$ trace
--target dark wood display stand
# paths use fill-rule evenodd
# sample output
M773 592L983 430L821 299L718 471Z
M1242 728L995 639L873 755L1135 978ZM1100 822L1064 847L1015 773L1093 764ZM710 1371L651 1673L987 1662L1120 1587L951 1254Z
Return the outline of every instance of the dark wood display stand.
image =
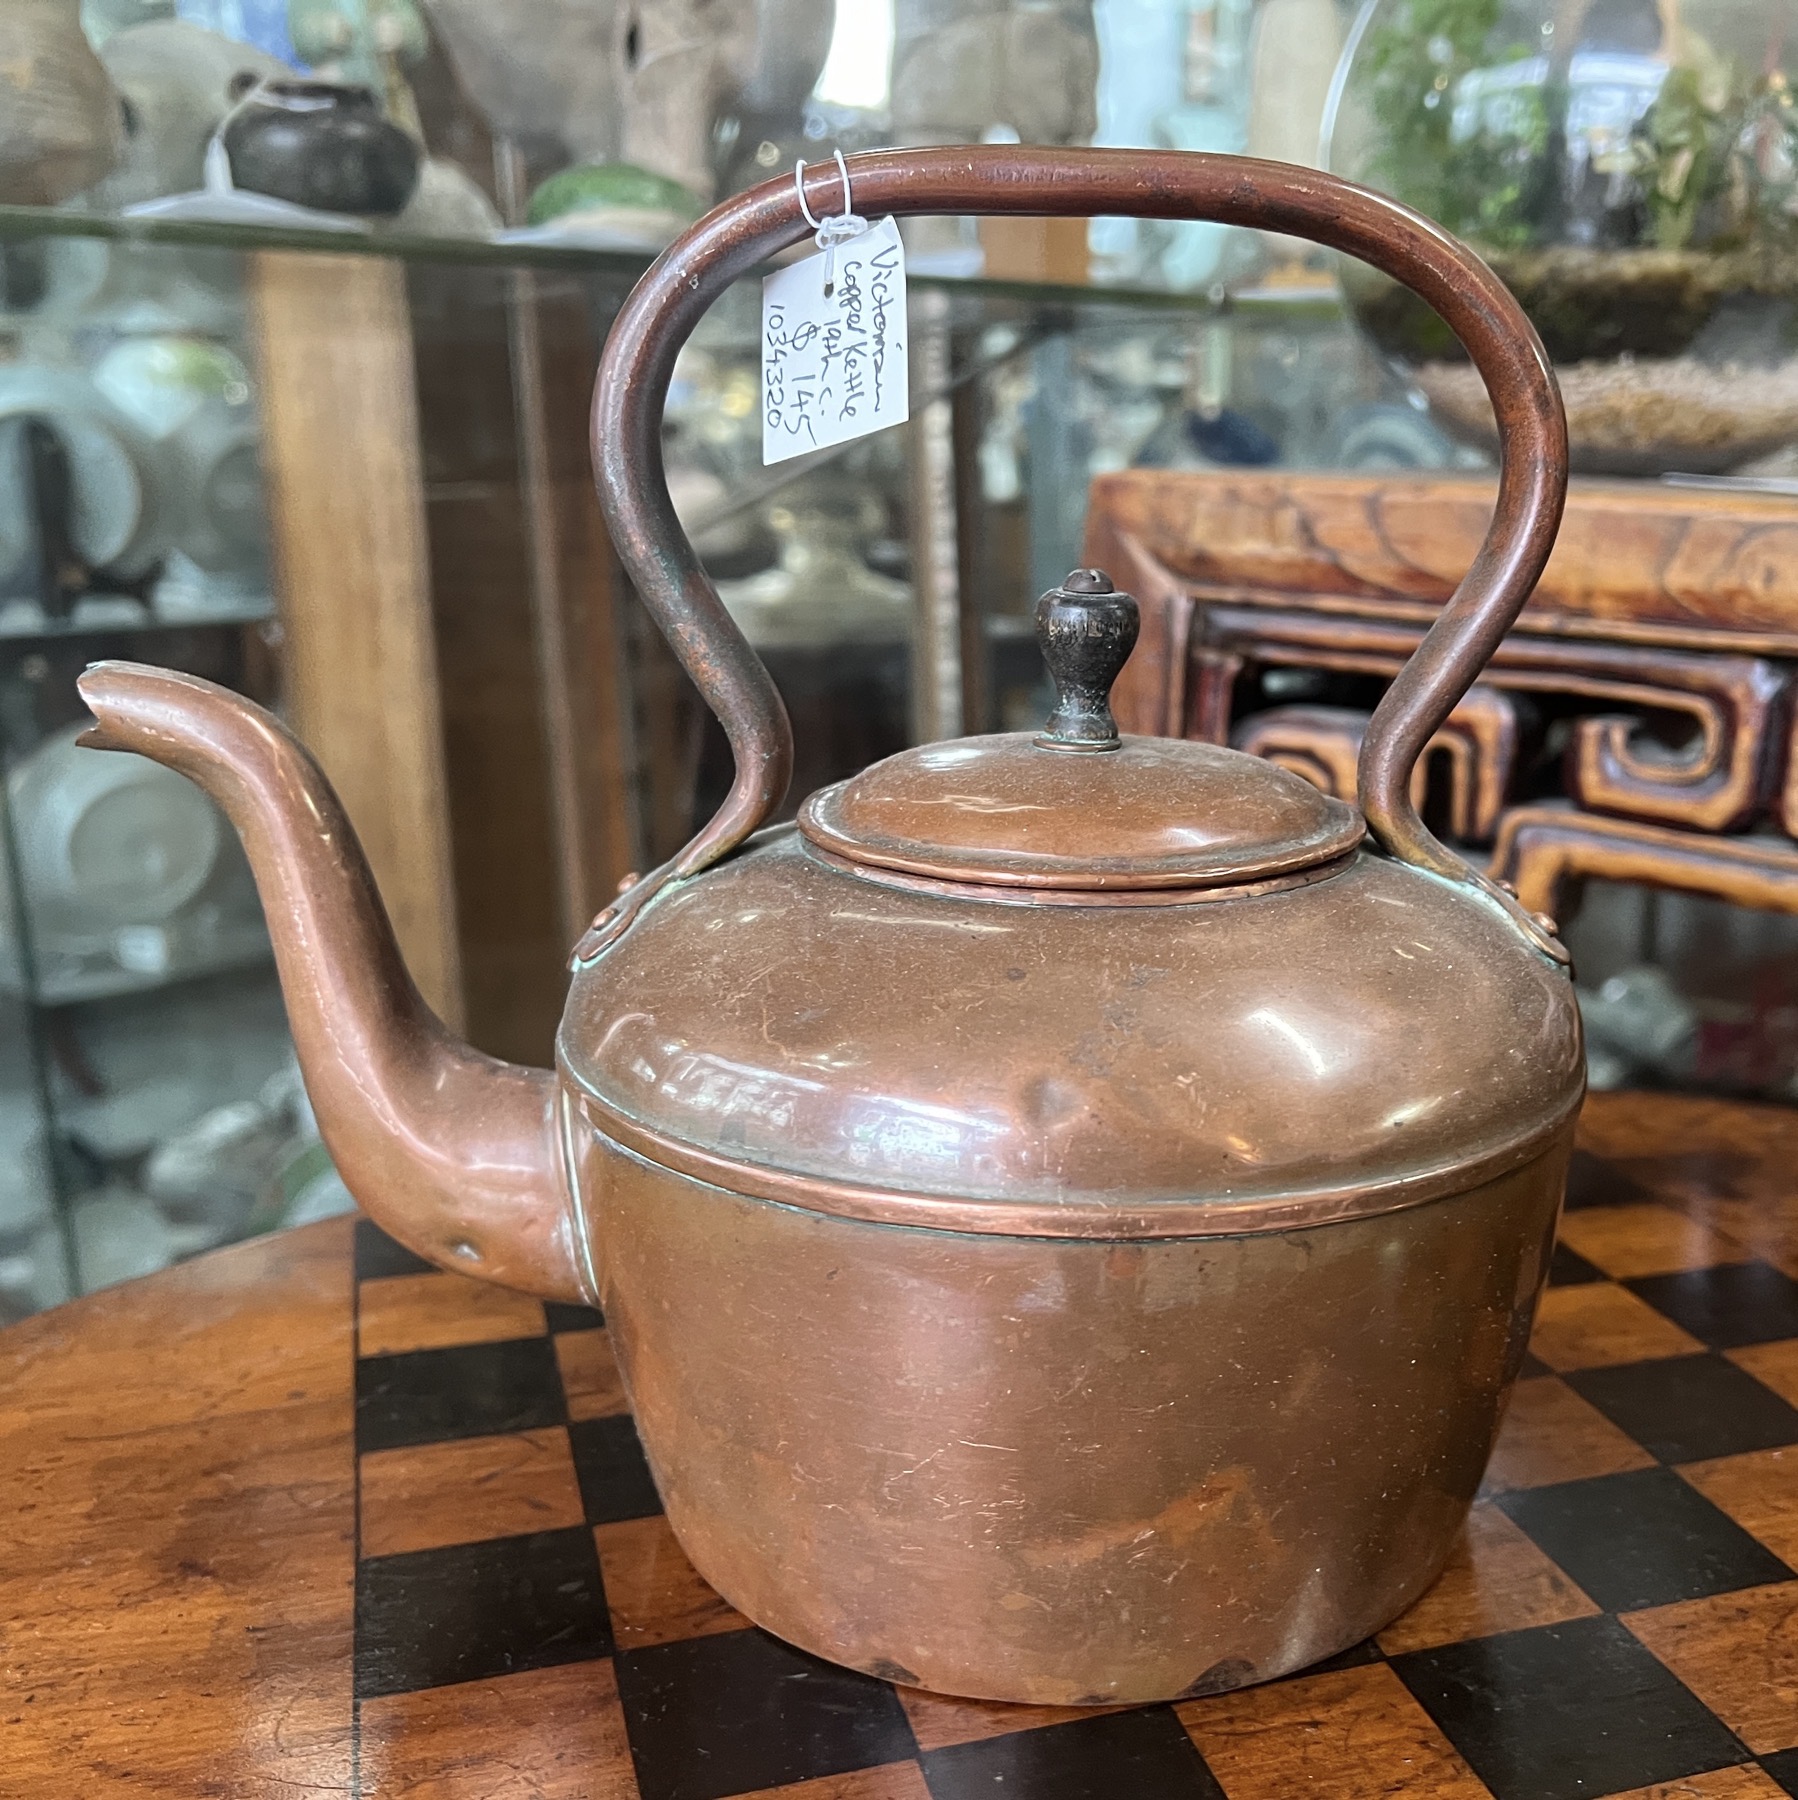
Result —
M1373 1641L1291 1679L1177 1706L1076 1714L944 1700L832 1668L755 1631L694 1576L660 1515L599 1318L433 1272L365 1223L344 1220L256 1241L41 1316L1 1334L0 1789L12 1800L121 1794L430 1796L434 1800L1077 1800L1594 1798L1768 1800L1798 1785L1798 1113L1655 1095L1596 1097L1586 1112L1556 1267L1498 1450L1458 1552L1432 1593Z
M1529 908L1554 914L1566 882L1594 876L1685 890L1762 908L1798 912L1798 773L1791 702L1798 655L1798 504L1788 498L1643 483L1575 482L1554 559L1521 620L1425 759L1440 761L1443 827L1467 845L1489 846L1492 874L1513 884ZM1270 669L1361 680L1374 691L1400 667L1472 559L1492 513L1489 479L1132 471L1099 478L1092 490L1085 554L1143 602L1143 637L1113 699L1124 730L1230 742L1268 754L1349 799L1365 706L1271 703L1261 679Z

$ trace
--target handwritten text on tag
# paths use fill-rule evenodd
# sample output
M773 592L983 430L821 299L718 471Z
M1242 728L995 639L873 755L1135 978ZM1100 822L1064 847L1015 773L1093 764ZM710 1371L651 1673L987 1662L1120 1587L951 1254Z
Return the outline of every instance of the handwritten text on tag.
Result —
M854 439L909 418L905 259L895 220L889 218L848 242L778 271L764 280L762 352L763 461L768 464Z

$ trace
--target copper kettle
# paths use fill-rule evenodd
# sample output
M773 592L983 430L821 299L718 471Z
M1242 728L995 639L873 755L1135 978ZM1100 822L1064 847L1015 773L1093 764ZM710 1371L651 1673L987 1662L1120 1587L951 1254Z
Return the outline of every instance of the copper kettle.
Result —
M269 714L201 680L113 662L85 673L93 744L142 752L194 777L237 824L262 888L301 1062L325 1139L352 1193L392 1233L444 1267L606 1310L633 1411L671 1524L699 1572L746 1616L805 1649L897 1682L999 1700L1071 1705L1165 1700L1267 1679L1356 1643L1408 1606L1439 1572L1481 1476L1544 1282L1584 1065L1573 987L1553 933L1424 831L1408 795L1413 763L1526 601L1549 553L1565 490L1565 423L1541 345L1506 290L1470 252L1396 203L1311 170L1208 156L970 147L858 156L849 169L865 211L1206 217L1309 237L1362 257L1413 287L1456 329L1490 388L1505 446L1495 518L1475 565L1381 705L1366 736L1356 810L1261 760L1204 744L1117 737L1105 696L1136 635L1135 604L1088 570L1042 600L1038 625L1062 700L1043 730L913 748L809 799L795 827L761 830L787 786L791 737L778 697L680 533L661 472L659 421L678 346L724 287L807 232L791 180L723 204L660 257L618 317L597 379L593 427L598 482L619 554L733 743L738 771L726 804L676 860L631 887L579 944L554 1072L498 1064L450 1037L407 979L355 837L315 764ZM805 177L813 207L837 200L835 168Z

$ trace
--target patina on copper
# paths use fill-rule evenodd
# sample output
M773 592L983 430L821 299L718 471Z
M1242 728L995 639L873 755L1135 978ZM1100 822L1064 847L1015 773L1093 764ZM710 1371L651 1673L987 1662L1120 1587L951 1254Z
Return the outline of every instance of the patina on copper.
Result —
M1566 465L1557 398L1539 347L1504 290L1471 255L1401 207L1308 170L1178 155L959 148L854 159L854 193L867 211L1114 212L1216 218L1311 236L1367 256L1439 305L1491 383L1506 445L1499 509L1475 568L1366 731L1358 811L1264 761L1212 746L1116 736L1106 693L1134 633L1134 608L1101 571L1075 571L1038 614L1061 700L1043 731L914 748L808 801L797 828L761 829L786 784L791 749L779 699L680 536L661 476L658 422L675 350L716 291L803 230L791 182L722 206L659 261L619 320L597 383L595 462L621 551L645 599L727 727L740 761L730 800L673 863L634 885L580 946L554 1074L495 1065L450 1038L412 990L343 814L310 760L266 713L205 682L115 663L83 677L99 744L151 754L200 780L238 823L264 895L304 1068L326 1140L358 1200L398 1237L445 1266L605 1306L648 1458L677 1534L700 1572L747 1616L814 1652L893 1679L993 1699L1069 1705L1158 1700L1266 1680L1374 1632L1435 1577L1477 1486L1544 1281L1583 1067L1577 1010L1559 948L1542 927L1423 832L1406 792L1413 762L1527 596L1553 536Z

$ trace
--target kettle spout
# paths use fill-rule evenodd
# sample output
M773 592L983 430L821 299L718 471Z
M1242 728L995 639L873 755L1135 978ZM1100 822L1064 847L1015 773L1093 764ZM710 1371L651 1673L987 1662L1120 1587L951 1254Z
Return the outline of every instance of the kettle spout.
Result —
M424 1003L406 970L364 854L336 795L310 755L270 713L230 691L194 677L122 661L90 665L77 684L97 723L80 739L85 745L137 752L189 776L220 805L242 838L262 898L301 1068L323 1140L357 1203L393 1236L437 1265L558 1300L597 1304L570 1198L554 1074L490 1059L455 1038Z

